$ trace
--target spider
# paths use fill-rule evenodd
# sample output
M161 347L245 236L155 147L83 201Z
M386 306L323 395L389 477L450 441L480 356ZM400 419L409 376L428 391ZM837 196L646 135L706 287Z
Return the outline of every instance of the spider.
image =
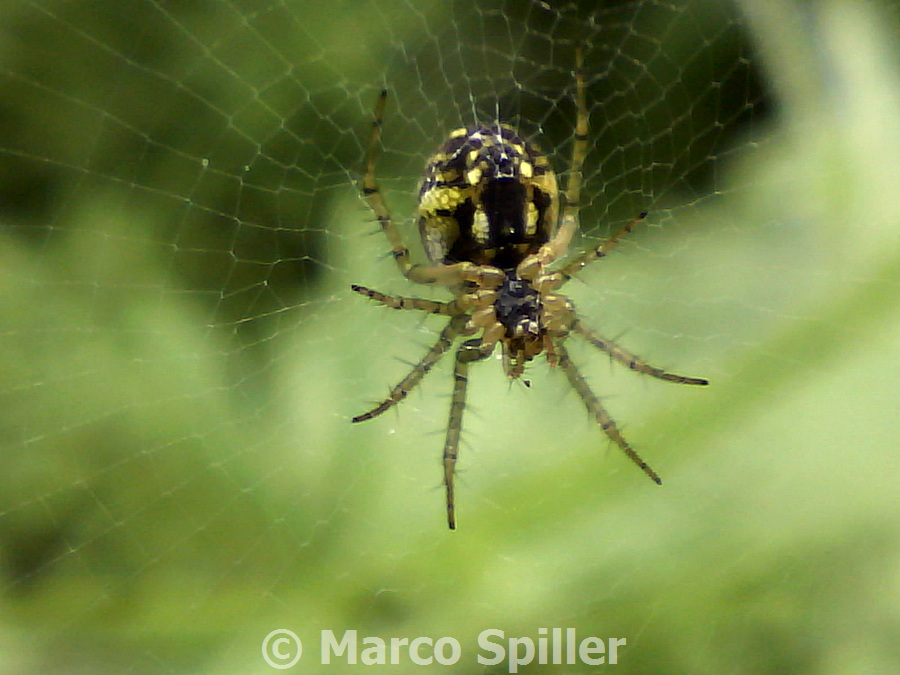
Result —
M576 49L575 96L577 115L571 160L561 212L557 179L545 154L506 124L478 125L453 131L427 163L419 191L418 221L421 240L430 264L414 264L379 189L374 168L388 91L380 91L365 157L361 191L387 237L400 273L414 283L447 287L455 298L446 302L384 294L360 285L351 285L352 290L390 308L438 314L450 318L434 344L382 403L351 420L356 423L372 419L402 401L462 336L466 338L455 352L454 383L443 455L443 467L448 527L456 529L454 479L470 364L488 358L500 344L504 371L511 380L522 377L526 364L544 352L550 365L561 369L601 429L654 483L661 484L659 476L632 448L570 358L564 343L569 334L576 334L633 371L679 384L708 385L707 379L676 375L655 367L583 324L570 300L556 291L589 263L604 257L647 213L640 214L608 240L552 271L550 266L565 255L578 226L583 162L587 151L588 125L582 55Z

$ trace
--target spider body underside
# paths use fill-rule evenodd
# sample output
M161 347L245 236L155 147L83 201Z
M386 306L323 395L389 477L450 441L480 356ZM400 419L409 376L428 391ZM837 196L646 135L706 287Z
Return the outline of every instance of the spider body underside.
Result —
M581 53L577 50L575 76L577 117L572 155L561 216L558 183L546 155L506 124L482 125L456 130L428 161L419 193L418 224L429 265L413 265L375 179L375 162L387 92L381 91L366 155L361 190L391 244L393 256L402 274L415 283L446 286L455 297L448 302L387 295L356 284L351 289L388 307L439 314L450 317L435 344L380 405L352 419L354 423L372 419L403 400L460 337L466 338L455 353L454 384L443 458L448 526L456 528L454 479L470 364L490 357L499 343L507 377L521 378L527 363L544 352L551 366L560 367L604 433L658 485L661 478L633 450L567 354L564 342L571 332L578 335L632 370L678 384L707 385L708 380L672 374L654 367L581 323L570 300L555 291L586 265L605 256L647 213L642 213L606 242L552 271L548 267L565 255L577 227L583 164L587 149L588 119Z

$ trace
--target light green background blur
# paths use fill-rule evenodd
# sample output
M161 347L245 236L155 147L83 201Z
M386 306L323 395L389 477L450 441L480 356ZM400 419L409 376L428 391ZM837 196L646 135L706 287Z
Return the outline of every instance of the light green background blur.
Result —
M641 38L623 49L686 73L706 58L701 39L682 44L665 28L690 23L714 45L720 21L743 19L750 42L733 63L759 67L769 103L749 102L748 124L722 144L705 194L689 194L686 173L706 167L706 158L672 159L669 183L648 171L622 197L597 145L587 164L586 244L643 207L652 210L647 224L569 290L587 321L667 370L711 378L703 391L639 378L581 345L572 352L633 444L666 481L658 489L605 441L561 376L539 363L529 371L532 387L510 386L495 362L473 366L458 483L458 532L447 532L438 463L452 380L447 359L399 409L358 427L349 420L386 393L433 340L442 320L389 312L350 294L350 282L408 295L419 292L400 279L354 187L371 105L384 84L394 93L385 123L383 185L403 227L413 211L416 174L439 136L491 101L491 61L529 50L528 32L558 35L546 69L522 83L549 112L518 113L547 136L566 140L571 47L589 27L589 5L558 15L527 3L193 3L187 6L11 1L0 6L0 397L0 672L271 672L259 653L264 636L276 627L293 629L306 644L298 672L345 672L318 664L318 631L356 629L361 636L456 638L463 657L445 672L507 672L477 665L477 635L489 627L536 639L539 627L575 627L579 635L626 638L614 670L627 673L887 673L900 671L900 421L900 89L896 2L748 2L721 12L717 3L624 3L597 18L592 40L601 45L603 17ZM715 106L679 131L701 146L719 118ZM454 74L479 39L486 73ZM595 104L593 126L616 128ZM437 39L437 62L420 58ZM455 51L449 34L472 40ZM552 672L597 672L573 665ZM553 160L563 170L568 145Z

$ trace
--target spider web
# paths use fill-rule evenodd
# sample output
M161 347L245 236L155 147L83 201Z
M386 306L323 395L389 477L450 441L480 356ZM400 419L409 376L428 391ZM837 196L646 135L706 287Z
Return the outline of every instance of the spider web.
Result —
M477 635L490 627L537 640L540 627L576 627L579 635L627 638L618 660L630 672L872 672L895 664L897 534L896 386L898 379L898 158L896 8L892 3L740 5L716 1L518 2L497 0L316 2L40 2L3 4L0 108L0 368L0 576L4 598L0 627L4 671L268 672L259 647L269 631L289 627L303 639L306 670L341 670L319 664L319 631L357 629L362 636L456 638L463 647L455 672L479 672ZM496 362L473 365L461 452L457 533L446 533L438 464L452 381L447 358L398 409L360 426L349 420L385 395L434 340L443 320L381 309L350 292L351 282L396 294L447 297L402 280L356 187L376 96L390 90L377 174L414 258L421 259L413 219L416 184L426 158L452 129L479 121L506 121L540 145L564 180L574 136L573 69L576 46L583 45L591 126L577 251L597 244L643 210L651 214L616 250L565 287L587 323L663 368L712 380L706 391L669 385L631 374L573 338L572 355L633 444L667 482L657 489L590 422L562 376L540 361L527 372L532 386L509 385Z

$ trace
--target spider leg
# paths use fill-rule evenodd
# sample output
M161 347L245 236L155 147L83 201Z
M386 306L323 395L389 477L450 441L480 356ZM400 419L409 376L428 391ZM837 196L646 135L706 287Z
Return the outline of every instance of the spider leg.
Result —
M643 212L631 220L611 237L595 248L584 253L568 263L557 272L561 277L560 286L565 283L589 264L604 257L618 244L621 239L632 231L635 225L645 219L649 213Z
M360 184L360 190L377 219L391 246L391 253L404 277L416 283L431 285L457 286L465 282L472 282L483 288L496 288L506 276L499 270L486 266L482 266L469 262L462 262L450 265L424 265L414 264L411 260L409 250L406 246L400 233L393 221L389 209L376 179L376 162L382 126L383 117L388 94L387 90L382 90L376 104L371 133L364 158L365 171Z
M408 279L416 283L427 285L440 285L452 288L460 286L467 282L473 283L478 287L487 289L499 287L506 278L505 273L494 267L487 265L479 265L469 262L462 262L454 264L413 265L404 273Z
M454 370L454 385L447 433L443 455L444 477L446 493L447 516L449 529L456 530L455 513L454 482L455 465L458 455L458 448L465 405L469 364L487 358L495 347L495 343L482 343L482 339L472 339L463 343L457 351Z
M455 300L448 302L435 301L421 298L388 295L361 285L352 284L351 289L356 292L393 309L412 310L424 311L428 313L452 316L461 314L474 307L478 308L492 306L496 299L498 292L488 289L477 289L469 293L460 294Z
M468 319L468 315L459 315L453 317L441 333L437 341L420 361L406 377L392 389L387 399L371 410L353 418L351 422L356 423L371 419L381 414L404 399L407 395L411 391L450 348L455 338L462 333Z
M588 149L589 117L586 104L582 50L579 46L576 50L576 65L575 74L576 90L575 94L576 106L576 124L570 168L567 178L565 194L566 202L559 228L551 240L542 246L537 253L527 256L517 267L518 276L532 281L542 272L544 268L565 254L578 227L581 189L583 178L583 163Z
M461 312L453 311L455 303L434 301L426 299L387 295L360 285L353 284L350 289L393 309L418 310L434 314L453 315Z
M611 357L631 370L662 380L683 384L704 386L709 384L708 380L701 378L689 377L667 372L653 366L637 356L621 347L614 342L601 336L580 321L575 321L571 329L597 348L605 352Z
M556 352L559 367L564 371L571 385L579 395L589 412L608 437L636 464L656 483L661 485L662 481L656 473L631 447L619 431L615 422L600 402L574 364L571 360L567 351L561 341L557 341Z
M577 114L576 125L570 169L567 179L565 196L566 200L560 232L557 236L560 240L560 250L555 251L555 259L564 254L578 226L581 188L583 179L583 164L587 153L589 126L589 117L586 105L582 51L580 47L576 51L576 100Z
M376 173L375 169L378 147L381 134L382 122L388 94L387 90L383 89L380 93L375 109L371 133L364 158L365 172L361 181L360 190L377 219L391 246L393 256L402 274L408 278L413 266L410 259L409 251L406 247L399 232L393 222L388 208L376 179Z

